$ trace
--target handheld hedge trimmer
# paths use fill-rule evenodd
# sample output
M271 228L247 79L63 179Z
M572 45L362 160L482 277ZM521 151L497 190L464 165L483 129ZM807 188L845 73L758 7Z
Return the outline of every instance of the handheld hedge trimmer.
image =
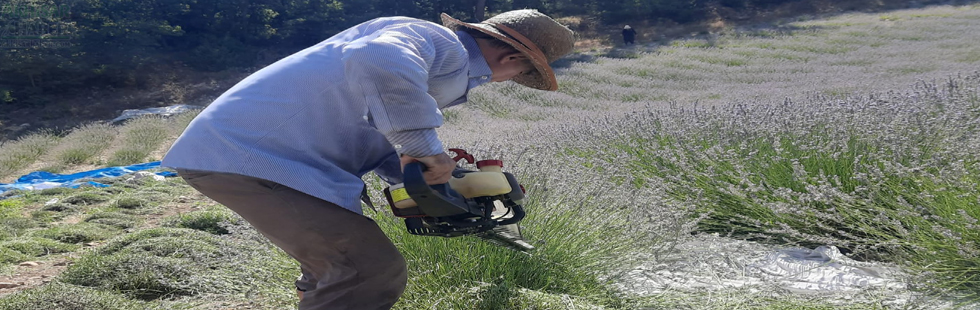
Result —
M475 171L458 168L454 171L450 182L445 184L428 185L423 177L424 165L417 162L407 164L404 169L404 183L396 184L384 189L384 194L394 215L404 218L408 232L415 235L451 237L473 235L522 251L531 251L535 247L525 241L517 224L525 217L525 212L521 204L524 197L524 190L513 174L501 170L503 163L499 160L482 160L475 163L479 170ZM474 164L474 157L461 149L449 149L457 154L455 160L465 159L470 164Z

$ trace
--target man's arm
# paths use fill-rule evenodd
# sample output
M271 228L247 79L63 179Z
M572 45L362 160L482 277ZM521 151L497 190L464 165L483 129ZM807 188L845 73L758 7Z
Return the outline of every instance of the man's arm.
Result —
M393 155L374 171L381 179L389 184L403 183L403 169L405 164L417 161L423 163L428 169L422 173L428 184L440 184L447 183L452 176L452 172L456 169L456 162L445 153L440 153L435 155L426 157L416 158L405 155L399 158Z
M344 49L344 62L348 86L358 95L362 96L377 128L401 154L419 158L443 153L443 148L434 129L442 125L443 120L436 101L428 93L428 82L431 70L466 69L466 52L460 48L458 41L452 33L433 24L414 23L394 25L385 31L351 42Z
M379 176L382 180L391 185L403 182L403 178L402 167L401 162L396 154L392 154L383 164L374 170L375 174Z
M427 166L426 179L430 184L447 183L455 164L444 151L434 128L442 126L442 116L435 99L427 93L429 77L434 69L438 73L466 69L467 55L451 32L433 24L419 23L396 25L385 31L350 43L344 50L344 62L348 85L355 93L362 96L374 120L375 125L402 156L401 167L408 162L419 161ZM385 168L378 171L380 175L391 178L396 173L386 164Z

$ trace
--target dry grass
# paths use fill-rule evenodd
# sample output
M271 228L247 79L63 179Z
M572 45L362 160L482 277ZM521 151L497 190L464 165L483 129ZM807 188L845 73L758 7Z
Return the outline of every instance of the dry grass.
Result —
M96 159L107 149L110 144L118 135L117 129L110 125L101 123L95 123L81 126L73 130L61 140L62 142L56 149L52 151L53 158L50 164L58 170L65 169L74 166L86 164L97 164Z
M59 142L59 138L51 133L45 132L40 132L25 136L15 141L10 141L0 145L0 179L10 176L26 168L48 152L53 147Z
M124 125L119 128L122 137L118 147L117 145L106 163L109 166L115 166L139 163L145 161L150 154L160 149L163 144L174 135L174 131L172 127L172 121L162 117L152 116L147 117L142 117L130 120Z
M49 132L34 133L0 145L0 180L11 182L14 177L33 171L44 171L60 173L71 173L104 166L127 165L162 159L171 144L200 111L192 111L168 118L153 116L141 117L129 121L121 125L113 125L102 123L92 123L78 127L67 135L61 137Z

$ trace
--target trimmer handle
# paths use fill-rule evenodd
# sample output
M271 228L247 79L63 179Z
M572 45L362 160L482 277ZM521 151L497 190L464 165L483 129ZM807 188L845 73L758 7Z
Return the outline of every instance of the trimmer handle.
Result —
M455 191L451 189L448 183L429 185L426 182L422 172L427 169L425 165L419 162L413 162L405 165L404 172L404 182L405 188L410 197L417 203L421 211L428 216L437 217L449 216L468 213L469 209L464 197Z
M469 164L473 164L475 161L475 157L472 155L466 152L465 150L457 148L450 148L449 151L453 152L458 155L454 157L453 160L457 162L461 159L465 159Z

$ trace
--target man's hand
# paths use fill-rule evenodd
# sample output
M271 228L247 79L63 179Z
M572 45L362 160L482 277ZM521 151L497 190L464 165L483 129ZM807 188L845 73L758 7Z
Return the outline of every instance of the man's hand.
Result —
M403 172L406 164L413 162L420 162L427 167L427 171L422 172L427 184L431 185L436 184L443 184L449 181L456 166L456 162L447 154L441 153L439 154L425 157L417 158L404 155L401 156L401 164Z

